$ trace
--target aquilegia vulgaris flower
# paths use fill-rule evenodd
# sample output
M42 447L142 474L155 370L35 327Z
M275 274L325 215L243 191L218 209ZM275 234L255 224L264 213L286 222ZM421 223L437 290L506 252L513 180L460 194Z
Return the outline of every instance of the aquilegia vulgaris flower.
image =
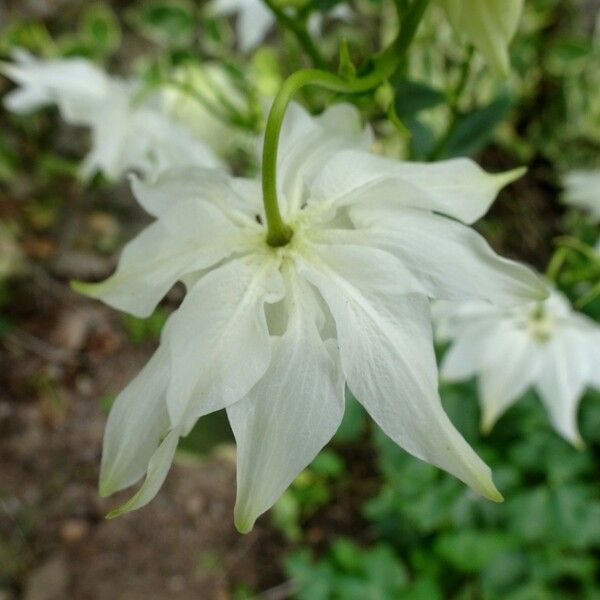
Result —
M600 221L600 169L598 170L575 170L566 174L563 180L564 190L563 199L565 203L588 212L594 221Z
M501 308L479 302L468 302L456 305L442 303L435 308L440 320L440 337L453 340L452 345L444 357L441 368L442 377L449 380L464 380L477 374L480 400L482 405L482 430L489 431L500 416L530 388L534 387L547 410L553 425L559 434L574 444L581 443L577 425L577 406L587 386L600 388L600 327L585 315L573 311L567 299L555 290L547 301L510 308Z
M150 184L133 178L134 193L142 205L157 220L125 247L116 273L103 283L77 286L88 294L138 316L148 316L173 283L182 279L188 289L185 300L164 326L160 347L146 366L116 400L107 424L101 472L101 493L105 496L135 483L146 473L144 486L113 515L143 506L156 494L168 472L180 436L185 436L201 416L225 407L238 445L236 520L239 531L247 532L334 434L343 416L345 383L382 429L408 452L452 473L485 497L500 499L488 468L455 429L442 408L437 389L437 368L433 350L429 298L478 298L508 306L546 297L546 286L528 268L496 256L480 235L467 226L486 212L500 188L518 176L521 171L489 176L468 158L432 164L404 163L368 153L372 142L370 131L361 129L357 111L341 104L313 119L297 106L291 106L284 122L278 162L280 209L294 233L289 244L275 249L267 244L261 185L253 180L233 178L222 172L194 169L166 173Z
M165 113L159 95L155 93L147 94L140 80L110 77L92 62L83 58L39 59L22 50L13 52L14 62L0 64L0 71L20 86L4 97L5 107L16 112L27 112L56 103L66 123L92 128L92 147L81 168L82 176L87 177L101 171L108 179L116 179L132 168L148 175L158 173L177 165L195 165L212 168L222 166L211 147Z

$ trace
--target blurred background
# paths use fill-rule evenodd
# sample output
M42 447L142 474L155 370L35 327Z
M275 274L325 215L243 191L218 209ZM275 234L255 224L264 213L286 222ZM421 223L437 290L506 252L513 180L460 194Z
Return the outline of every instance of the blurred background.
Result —
M506 500L497 506L476 496L457 480L405 454L376 429L349 395L347 414L338 435L246 537L234 531L232 515L235 492L235 450L224 414L206 416L182 444L174 466L159 496L145 509L108 522L104 516L120 499L100 500L96 489L104 423L114 397L145 363L157 345L162 323L181 300L182 291L175 287L153 315L145 321L123 315L70 290L70 280L100 280L113 272L120 248L150 220L133 200L126 178L111 182L99 175L84 183L76 174L90 143L88 130L65 125L53 107L19 115L0 108L0 600L200 598L204 600L281 599L319 600L478 599L528 600L600 598L600 394L589 390L582 402L579 424L586 447L576 450L554 433L536 395L531 391L501 419L490 436L481 436L475 383L442 387L442 397L451 419L489 465ZM471 155L493 172L525 163L529 173L506 190L478 227L499 253L531 263L543 273L556 249L556 237L564 234L593 246L599 230L585 215L560 203L562 175L574 168L600 168L600 3L596 0L527 0L519 32L511 48L513 71L508 81L497 83L476 60L457 114L468 113L450 133L448 106L436 106L435 95L452 89L463 59L441 12L433 5L419 33L405 70L422 92L415 103L415 83L397 82L396 96L405 95L400 116L411 135L391 131L382 111L360 106L377 131L383 153L419 159ZM237 88L258 106L302 59L292 41L275 33L246 60L235 51L233 21L209 16L199 3L183 1L0 0L0 60L7 61L16 47L43 57L86 56L115 74L151 78L162 71L217 58L225 62ZM333 50L344 35L353 49L376 47L386 34L387 4L365 0L352 4L363 20L325 24L322 47ZM574 299L586 283L599 280L597 266L575 251L566 257L558 283ZM235 171L252 173L257 167L243 135L227 155ZM302 100L315 111L323 107L327 97L311 92ZM600 319L598 299L583 307L590 316ZM0 96L15 86L0 76ZM327 10L335 3L314 0L315 10ZM260 129L260 116L248 130Z

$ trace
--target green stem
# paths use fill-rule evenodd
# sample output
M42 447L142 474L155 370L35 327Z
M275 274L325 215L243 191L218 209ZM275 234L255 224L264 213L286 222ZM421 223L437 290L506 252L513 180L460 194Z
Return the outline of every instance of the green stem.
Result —
M277 157L281 128L288 105L299 90L308 85L316 85L324 89L338 93L351 94L364 93L376 87L392 75L408 49L430 0L415 0L409 12L403 20L396 39L389 47L373 59L370 71L350 81L335 74L317 69L302 69L294 73L284 82L273 103L268 117L265 134L262 162L262 174L263 200L268 228L267 243L274 247L284 246L291 240L293 233L291 229L282 219L277 198Z
M319 49L306 29L305 18L301 19L296 19L290 16L283 10L275 4L274 0L262 0L273 13L282 27L287 29L293 33L300 45L310 57L314 65L321 69L327 69L327 61Z

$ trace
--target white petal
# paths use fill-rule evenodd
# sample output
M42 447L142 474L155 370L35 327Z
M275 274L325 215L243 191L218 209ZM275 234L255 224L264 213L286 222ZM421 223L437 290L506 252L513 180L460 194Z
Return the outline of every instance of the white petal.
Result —
M273 346L273 359L266 373L245 398L227 408L227 412L237 443L237 497L235 511L236 526L243 534L251 529L257 517L270 508L301 470L305 468L331 438L339 426L344 410L344 384L339 366L331 357L319 335L314 307L315 301L308 286L291 273L287 299L289 311L289 326L283 337L275 339Z
M538 374L541 363L541 350L527 333L503 326L500 326L495 333L489 336L488 344L482 356L483 367L479 379L479 392L482 409L482 422L481 427L484 432L489 432L499 417L530 388Z
M253 0L246 5L240 11L236 28L240 50L244 53L250 52L253 49L266 37L275 20L274 16L270 9L260 0Z
M278 183L283 205L282 210L287 215L299 209L304 199L305 187L310 184L325 163L338 152L348 149L369 150L373 140L371 130L362 126L360 114L355 107L348 104L337 104L327 109L320 116L312 117L300 105L293 103L288 109L282 126L278 157Z
M361 203L373 207L410 207L430 210L451 216L466 223L472 223L485 214L496 197L501 188L520 177L524 171L520 169L498 174L488 174L470 159L460 158L432 163L403 162L359 151L346 151L339 153L326 163L312 186L312 202L341 206Z
M108 514L106 518L113 518L128 512L139 509L149 503L156 495L162 486L170 469L178 443L179 435L178 431L171 431L165 438L152 456L149 462L146 478L141 488L134 496L121 506Z
M246 241L240 230L225 217L219 209L205 202L194 200L186 200L180 202L125 246L116 273L99 284L74 284L75 289L92 297L98 298L109 305L140 317L147 317L152 313L157 304L176 281L186 274L210 267L237 250Z
M133 192L140 205L150 214L157 217L170 210L177 204L192 200L201 200L215 205L234 222L241 224L257 224L255 217L261 214L262 199L260 186L256 182L249 180L232 178L222 171L210 169L184 167L161 173L155 180L147 181L132 175L130 179Z
M474 376L481 365L486 348L493 335L493 330L487 322L464 325L461 331L445 354L440 369L441 377L448 381L460 381Z
M264 308L265 302L275 302L283 297L283 284L275 260L251 265L241 260L234 260L208 274L191 288L181 306L170 318L164 329L164 339L170 351L172 375L167 397L169 413L174 426L182 425L185 434L199 417L232 404L245 396L266 371L271 358L271 349Z
M405 209L374 209L366 204L354 208L351 213L353 221L360 227L367 228L366 235L370 236L373 243L397 256L419 280L431 298L450 300L481 299L500 305L515 305L530 300L542 300L548 296L548 287L530 268L499 256L493 251L483 237L469 227L445 217L421 210Z
M549 413L553 425L560 435L575 445L581 445L582 441L577 426L577 409L585 388L587 359L585 346L580 338L572 332L563 330L556 333L553 339L547 344L546 357L542 370L536 382L536 388Z
M111 410L105 430L100 478L100 495L106 496L136 483L146 471L151 457L170 428L170 424L166 406L166 392L169 376L168 356L161 346L142 370L118 396Z
M398 295L394 275L390 276L387 288L383 285L386 269L374 261L367 271L356 266L344 268L345 261L336 260L346 252L345 248L330 249L302 264L306 277L318 287L335 318L343 368L349 388L383 430L397 443L413 455L448 471L485 496L497 500L502 499L492 482L490 470L474 452L454 427L443 410L437 390L437 371L433 347L428 300L420 295ZM369 283L377 278L381 285L374 289ZM372 274L382 270L378 277Z

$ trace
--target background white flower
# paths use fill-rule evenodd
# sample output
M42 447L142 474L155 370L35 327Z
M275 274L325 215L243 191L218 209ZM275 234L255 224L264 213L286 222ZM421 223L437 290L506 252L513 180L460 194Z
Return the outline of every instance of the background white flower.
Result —
M92 149L82 164L82 175L87 177L100 170L109 179L116 179L129 170L137 170L144 174L157 173L177 165L196 165L206 167L219 167L223 165L208 144L191 133L186 127L167 115L156 94L144 95L142 82L110 77L90 61L78 58L45 60L36 58L24 51L15 51L13 63L2 63L2 72L18 84L18 88L5 96L4 103L12 111L25 112L56 103L66 123L92 128Z
M551 421L558 432L573 444L581 443L577 425L577 407L586 386L600 388L600 328L594 321L572 310L568 300L555 290L547 301L507 309L480 302L469 302L460 304L442 303L435 306L436 331L441 339L448 339L453 342L442 360L441 376L448 381L460 381L476 375L482 409L482 430L489 431L500 416L530 388L534 387L549 413Z
M283 216L295 232L290 243L280 249L267 246L260 184L213 171L185 170L165 174L154 183L134 180L135 196L157 220L125 248L116 273L102 284L77 286L90 295L138 316L147 316L177 279L186 282L187 297L165 325L159 351L116 401L106 429L100 491L106 495L131 485L147 472L145 483L135 496L114 514L140 507L153 497L167 475L179 437L187 434L200 416L225 407L238 445L236 524L241 531L249 531L257 517L270 507L300 471L309 464L338 428L344 409L344 381L382 429L408 452L452 473L484 496L499 500L489 469L474 453L444 413L437 390L437 370L432 341L429 298L483 298L506 306L547 296L545 285L526 267L498 257L475 231L466 226L485 212L501 187L520 174L488 175L467 158L434 164L402 163L370 154L371 133L361 129L357 111L341 104L312 119L296 105L286 114L278 163L279 195Z
M568 173L564 176L563 183L564 186L563 201L568 204L588 212L595 221L600 221L600 170L576 170Z

